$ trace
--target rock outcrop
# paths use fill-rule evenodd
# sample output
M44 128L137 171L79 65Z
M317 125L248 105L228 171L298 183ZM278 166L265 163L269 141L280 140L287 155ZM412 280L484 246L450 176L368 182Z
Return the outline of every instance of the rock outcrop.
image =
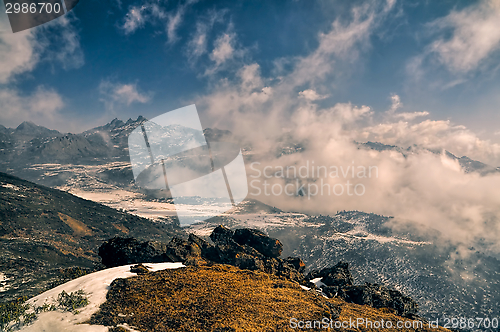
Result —
M387 287L377 284L365 283L365 285L357 286L348 286L341 289L338 296L342 298L347 302L363 305L367 305L376 308L391 308L396 310L398 315L411 318L416 317L418 306L414 300L398 291L389 289Z
M109 267L135 263L158 262L182 262L186 265L198 266L218 264L223 264L235 266L241 269L264 272L285 279L307 285L330 298L338 297L343 299L347 302L379 308L392 308L401 316L412 318L416 316L417 310L417 303L400 292L377 284L354 285L354 280L349 270L349 263L340 261L334 266L318 270L313 270L304 276L306 266L300 258L296 257L280 258L283 248L282 243L277 239L271 238L261 231L253 229L238 229L234 231L224 226L217 226L210 235L213 244L191 233L187 241L175 237L167 244L156 242L140 242L132 238L123 238L115 237L104 243L98 250L103 264ZM135 266L138 273L148 273L145 269Z
M184 261L191 257L200 256L201 252L201 248L196 243L191 241L187 241L174 237L168 244L151 241L141 242L133 238L114 237L101 245L98 252L103 264L108 268L123 265L148 262L151 263Z

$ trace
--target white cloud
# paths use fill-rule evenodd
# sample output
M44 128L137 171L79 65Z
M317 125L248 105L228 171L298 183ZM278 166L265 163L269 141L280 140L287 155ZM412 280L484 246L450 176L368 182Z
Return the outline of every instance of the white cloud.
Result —
M429 47L430 52L437 55L440 62L453 72L464 73L475 69L500 47L500 0L483 0L478 3L470 6L460 11L453 11L448 15L431 23L430 26L438 32L442 32L444 35L451 33L451 37L442 37L432 43Z
M399 95L395 94L392 94L390 98L391 100L391 105L390 109L386 112L390 117L396 118L400 118L406 121L410 121L415 119L419 117L423 117L429 115L429 112L425 111L417 112L406 112L396 113L397 110L402 108L403 104Z
M272 77L263 77L257 63L243 65L234 79L225 78L208 94L194 101L205 113L207 125L231 130L242 139L242 144L252 146L252 160L261 162L263 166L302 166L314 160L315 165L338 166L360 165L378 167L378 178L356 180L367 188L363 197L345 195L341 196L317 195L310 200L298 197L262 195L257 198L273 206L295 211L332 214L339 210L358 210L396 216L396 225L402 220L407 220L433 228L447 241L457 244L472 244L480 238L495 244L500 234L500 223L489 223L491 216L500 217L500 175L467 174L457 166L457 162L443 154L432 152L445 149L460 157L464 155L495 166L500 164L500 145L481 139L466 127L455 125L451 121L420 119L429 113L424 111L396 113L403 105L398 95L392 95L391 111L380 123L369 107L342 103L329 107L323 107L304 98L308 95L317 97L307 85L313 85L320 91L331 89L330 81L323 78L334 72L335 60L355 57L365 49L378 22L384 14L364 6L356 10L352 20L346 23L334 22L330 31L320 35L318 47L305 57L288 60L292 70ZM381 151L362 149L354 142L365 142L369 140L402 147L406 155L391 150ZM304 147L303 152L276 156L284 144L289 147L299 143ZM331 187L344 179L325 179ZM270 187L275 183L285 184L283 179L273 178ZM490 248L500 253L500 247Z
M78 68L84 64L84 56L80 46L79 36L75 27L76 18L71 13L41 26L13 34L6 16L0 16L0 72L0 123L9 126L16 126L23 121L32 121L52 128L56 127L64 128L68 125L59 112L65 105L62 96L50 87L39 86L31 92L22 91L13 87L20 74L32 72L41 63L46 62L55 63L64 69Z
M72 12L39 27L38 34L37 35L38 43L43 45L44 49L41 52L42 59L46 61L58 61L65 70L78 68L84 65L84 54L81 47L79 34L75 26L77 19L73 12Z
M39 59L39 55L35 48L38 45L36 40L34 31L33 29L24 31L17 33L12 33L8 21L2 21L7 18L5 14L0 23L0 84L5 84L17 74L31 71L36 65Z
M195 34L188 44L188 55L192 58L197 58L205 53L207 49L207 26L204 24L197 24L197 29Z
M401 101L399 96L396 94L392 94L390 98L391 98L391 108L389 109L389 113L393 113L398 109L402 107L403 105Z
M164 25L168 43L172 44L179 40L177 33L178 29L182 23L187 8L197 2L197 0L189 0L184 3L180 3L174 12L168 13L166 11L159 0L147 0L141 5L130 6L124 20L120 27L126 34L131 34L144 27L146 23L151 23L160 22Z
M246 49L237 47L237 35L233 31L232 24L229 24L226 32L222 33L218 36L214 42L212 50L209 55L209 59L212 61L212 65L205 70L205 75L211 75L220 70L228 66L228 64L233 63L237 59L241 59L246 53Z
M116 106L120 105L124 105L129 106L133 103L146 103L150 101L151 97L151 93L143 93L139 91L136 84L129 84L113 83L109 81L105 80L100 83L99 87L99 91L101 95L100 101L102 101L105 105L108 110L114 110Z
M172 14L168 16L168 21L166 29L169 43L173 43L177 41L178 40L177 31L178 28L182 21L184 13L184 8L186 7L181 6L177 11L176 13L172 15Z
M328 97L327 95L319 95L316 91L311 89L309 89L299 92L299 96L307 100L314 101L324 99Z
M144 15L144 8L136 6L131 6L129 9L127 14L126 14L122 28L124 30L125 34L130 34L134 32L138 29L143 27L144 25L145 20Z
M24 121L31 121L43 125L48 125L53 128L54 122L59 119L60 115L58 111L64 107L64 103L61 96L52 89L47 89L40 85L31 95L22 95L18 90L9 88L0 88L0 108L2 111L0 114L0 122L4 125L13 127Z
M366 5L364 6L355 8L352 13L353 17L352 21L346 25L341 23L339 19L335 20L331 25L330 32L319 34L319 45L316 50L307 56L299 59L294 69L294 73L290 74L288 78L293 80L292 84L296 86L322 79L333 71L335 60L339 59L353 61L357 58L359 49L355 46L367 46L369 38L378 21L376 20L377 12L371 7Z
M194 61L207 52L208 36L213 27L216 22L222 22L224 16L227 10L214 11L209 12L206 18L200 18L197 22L196 26L196 30L192 37L189 41L187 47L187 55L191 63Z
M210 55L210 59L215 62L215 64L217 67L233 57L235 51L234 47L235 39L235 33L224 33L218 37L214 44L214 48Z
M408 112L398 113L393 116L400 118L401 118L407 121L413 120L419 117L429 116L429 112L425 111L420 111L422 112Z

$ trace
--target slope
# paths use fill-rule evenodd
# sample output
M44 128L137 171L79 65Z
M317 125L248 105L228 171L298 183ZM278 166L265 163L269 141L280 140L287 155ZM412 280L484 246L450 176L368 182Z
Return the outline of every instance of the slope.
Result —
M96 253L99 245L105 240L114 236L131 236L145 240L167 241L174 235L183 237L185 233L175 224L155 223L150 220L118 211L97 203L79 198L68 193L34 184L4 173L0 173L0 246L2 253L0 260L0 270L3 274L0 290L0 301L6 301L21 295L32 295L44 289L56 280L61 269L75 266L92 268L98 260Z

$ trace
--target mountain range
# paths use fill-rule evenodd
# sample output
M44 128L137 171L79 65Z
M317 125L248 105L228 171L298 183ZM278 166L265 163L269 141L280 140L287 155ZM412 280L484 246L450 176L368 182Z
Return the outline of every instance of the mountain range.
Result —
M415 230L421 226L410 223L402 228L391 227L393 218L360 211L342 211L335 215L325 216L281 211L257 201L248 200L231 212L204 222L181 229L176 226L175 210L170 201L156 192L144 190L135 186L128 156L127 138L131 131L147 120L143 116L133 120L123 121L116 119L107 124L79 134L65 134L26 122L15 129L0 127L0 170L37 183L69 192L139 216L145 216L156 221L142 221L151 225L150 231L142 233L142 238L149 237L161 224L171 228L161 236L167 237L176 232L191 232L206 237L219 223L233 228L244 227L258 228L283 242L285 255L301 256L309 267L320 269L342 260L352 263L354 277L372 282L383 280L387 285L405 292L419 303L421 315L428 318L447 317L491 317L500 299L500 261L478 248L469 248L468 258L458 261L451 259L457 249L452 244L442 243L433 229ZM499 171L497 167L484 164L464 156L458 157L447 151L431 151L457 160L465 172L476 172L482 175ZM357 143L358 148L378 151L391 150L407 156L422 149L416 146L406 148L374 142ZM285 137L276 155L299 153L306 149L299 143ZM204 132L208 141L231 140L231 132L205 128ZM80 216L55 209L50 219L67 228L59 213L80 221ZM24 199L14 196L19 192L3 186L2 196L15 201ZM99 239L122 232L114 226L105 231ZM91 231L105 224L88 224L81 220ZM85 257L84 266L91 266L94 261L92 257ZM6 184L21 187L13 182L22 180L10 177ZM46 224L47 228L52 232L55 224ZM72 230L67 229L68 235L75 236ZM7 217L1 216L2 225ZM63 196L62 200L68 200L70 196ZM5 212L11 208L4 205ZM36 223L42 222L37 216ZM247 153L251 146L244 149Z

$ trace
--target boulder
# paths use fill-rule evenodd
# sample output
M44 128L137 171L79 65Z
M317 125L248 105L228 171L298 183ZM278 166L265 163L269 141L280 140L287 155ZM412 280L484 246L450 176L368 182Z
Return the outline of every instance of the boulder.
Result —
M335 286L342 287L349 286L353 285L354 280L350 272L348 263L341 261L332 267L325 268L319 271L315 270L310 271L305 279L310 280L317 278L322 278L321 282L328 286Z
M376 308L390 308L395 309L400 316L412 318L416 317L418 305L414 300L398 291L390 289L384 286L376 284L365 283L365 285L359 286L350 286L342 288L339 293L339 296L347 302L349 302L361 305L367 305Z
M212 232L210 236L210 238L216 245L220 244L224 244L233 243L233 238L234 232L228 228L222 225L218 225Z
M302 259L298 257L287 257L284 261L293 266L298 272L303 273L305 270L306 266Z
M142 264L137 264L139 265L135 265L130 268L130 272L135 273L139 275L141 275L149 273L148 267L147 267Z
M283 250L283 246L281 242L277 239L271 238L264 233L258 230L252 229L248 229L244 228L235 230L233 237L234 241L241 245L247 245L255 249L260 253L267 257L278 258L281 254Z
M163 262L172 262L165 254L167 246L164 244L156 242L141 242L133 238L127 238L115 237L103 243L100 247L98 253L101 258L102 262L107 268L130 264L148 262L152 263Z
M189 257L200 257L202 252L201 248L196 243L188 241L174 237L167 245L164 255L168 257L169 261L178 262L182 262L186 261Z
M138 263L180 262L184 262L191 257L200 257L202 251L199 245L195 243L174 237L168 244L157 242L141 242L133 238L127 238L115 237L103 243L100 247L98 252L103 264L108 268L123 265Z

